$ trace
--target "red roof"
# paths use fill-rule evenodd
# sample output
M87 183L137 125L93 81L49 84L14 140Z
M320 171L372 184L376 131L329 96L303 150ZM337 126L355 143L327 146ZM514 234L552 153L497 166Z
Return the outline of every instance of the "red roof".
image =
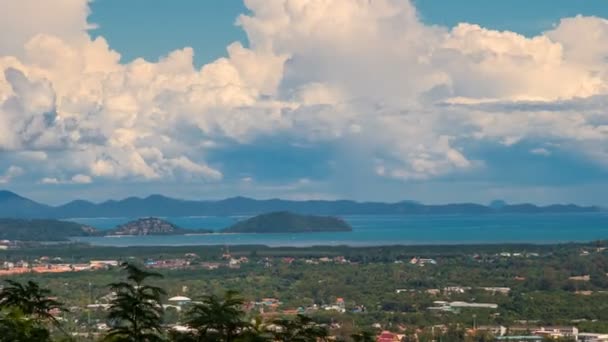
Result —
M392 342L399 341L398 336L388 331L384 331L377 337L376 341L379 342Z

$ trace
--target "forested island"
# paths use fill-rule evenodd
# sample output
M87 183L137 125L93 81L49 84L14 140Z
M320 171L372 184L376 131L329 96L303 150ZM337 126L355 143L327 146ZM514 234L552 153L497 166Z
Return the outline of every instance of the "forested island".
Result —
M133 236L198 234L215 233L211 229L185 229L163 219L152 217L148 217L131 221L108 230L103 230L74 222L48 219L0 219L0 239L4 240L25 241L68 241L72 237L101 236ZM324 216L302 215L286 212L274 212L253 217L237 223L220 231L227 233L297 233L343 231L352 231L351 227L344 220L334 217Z
M223 232L232 233L299 233L322 232L345 232L352 231L352 227L346 222L339 218L328 216L301 215L285 211L264 214L253 217L237 223L223 230Z
M145 236L148 235L182 235L192 233L210 233L210 230L192 230L179 227L165 220L160 219L158 218L151 217L147 218L141 218L118 226L112 230L104 231L99 231L98 234L106 236L113 235Z

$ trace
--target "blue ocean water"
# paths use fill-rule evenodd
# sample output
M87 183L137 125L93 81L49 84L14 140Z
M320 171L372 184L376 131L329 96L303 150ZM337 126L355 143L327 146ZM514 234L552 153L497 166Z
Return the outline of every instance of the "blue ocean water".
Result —
M141 246L218 245L245 245L292 246L337 245L363 246L386 245L454 244L527 243L583 242L608 239L608 211L598 213L550 214L455 215L365 216L342 216L353 228L353 232L336 232L295 234L291 233L279 234L203 234L170 236L80 237L73 240L99 245L124 247L129 246ZM245 217L227 216L229 217L166 217L165 219L183 228L220 230ZM89 225L102 229L107 229L129 221L134 218L76 218L70 220Z

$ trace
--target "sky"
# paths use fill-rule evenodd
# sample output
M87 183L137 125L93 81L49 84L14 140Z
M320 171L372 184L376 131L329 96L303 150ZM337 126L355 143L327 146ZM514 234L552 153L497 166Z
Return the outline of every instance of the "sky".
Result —
M258 198L345 199L380 201L418 200L427 203L466 202L486 203L497 198L510 202L608 204L608 32L608 3L604 0L573 1L569 0L450 1L440 0L225 0L221 1L101 0L59 0L47 3L35 0L0 1L0 187L53 205L78 198L97 201L160 193L177 198L214 199L240 195Z

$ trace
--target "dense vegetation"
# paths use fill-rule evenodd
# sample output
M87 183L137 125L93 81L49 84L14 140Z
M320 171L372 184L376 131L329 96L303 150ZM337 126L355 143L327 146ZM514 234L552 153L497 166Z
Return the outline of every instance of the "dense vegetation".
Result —
M126 279L107 285L113 292L106 318L110 328L103 334L93 333L81 335L79 340L98 340L108 342L160 342L164 341L187 342L213 341L218 342L313 342L328 340L329 330L306 316L299 315L294 319L279 318L274 320L267 325L260 320L248 321L243 307L245 302L236 292L230 291L226 292L223 298L211 295L202 297L200 301L194 302L185 314L185 323L186 331L174 330L168 331L163 327L165 310L161 302L161 297L166 294L165 290L158 286L149 283L152 278L163 278L161 274L147 271L130 263L124 263L120 266L126 273ZM0 333L0 341L21 342L50 342L56 339L63 341L76 341L55 317L58 312L67 311L62 303L50 298L51 292L31 280L24 284L9 280L0 293Z
M401 329L405 332L418 335L420 341L429 341L432 336L430 326L445 325L447 330L435 331L435 337L444 333L443 341L465 341L466 328L472 328L474 315L477 325L500 325L511 327L526 324L533 326L559 325L578 326L581 331L608 333L608 254L604 242L590 244L462 246L396 246L357 248L341 247L279 248L256 246L223 247L219 246L115 248L76 245L43 247L32 249L1 251L1 260L32 260L41 256L60 257L66 262L78 262L98 258L112 258L141 262L182 258L187 254L197 254L188 267L159 271L165 278L152 278L153 284L165 290L168 296L161 295L161 300L177 295L186 295L215 308L232 307L233 297L226 296L226 290L239 292L236 298L248 302L274 297L282 302L279 310L335 303L337 298L344 298L347 310L343 313L320 310L305 313L317 324L328 327L330 333L351 341L351 335L365 335L366 331L379 332L371 326L378 322L382 329ZM114 283L122 276L119 269L103 271L64 273L60 274L20 275L10 278L23 283L33 279L47 286L72 309L63 316L80 323L63 326L68 331L88 331L94 324L108 322L105 311L81 309L89 303L98 301L111 290L105 284ZM498 310L463 309L459 312L433 312L426 309L436 300L498 303ZM241 311L237 321L206 321L216 326L211 331L221 331L220 327L243 322L256 331L272 323L276 318L269 318L259 321L257 312ZM222 255L228 253L235 258L246 256L250 261L237 268L223 267L211 270L200 267L205 262L223 262ZM168 309L163 313L163 324L194 322L187 315ZM437 263L422 266L409 263L413 257L433 258ZM512 290L506 294L489 292L479 287L508 287ZM472 287L464 292L446 293L443 288L456 287ZM276 319L290 319L284 325L296 324L297 316L281 316ZM570 276L590 275L589 281L570 280ZM350 262L333 262L337 256L342 256ZM209 312L210 308L198 307L198 313ZM427 293L428 289L440 289L440 293ZM195 331L204 332L204 328L196 327ZM408 290L397 294L396 289ZM322 262L323 257L333 261ZM311 264L306 260L318 260Z
M344 231L352 231L350 225L343 220L335 217L324 216L302 215L286 212L274 212L256 216L237 223L228 228L224 229L223 232L236 233L294 233L317 232Z
M41 220L9 219L5 218L0 220L0 240L44 241L67 241L69 237L76 236L86 236L92 233L94 229L77 223L64 221L52 220Z

